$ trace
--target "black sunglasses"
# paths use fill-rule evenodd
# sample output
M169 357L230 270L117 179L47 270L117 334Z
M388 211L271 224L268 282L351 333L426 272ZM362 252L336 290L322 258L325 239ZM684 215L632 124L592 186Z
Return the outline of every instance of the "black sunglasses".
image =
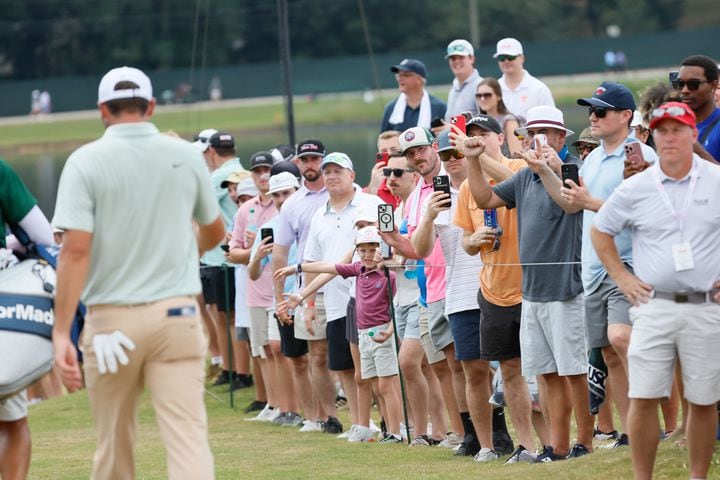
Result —
M589 116L593 114L594 113L597 118L605 118L607 114L608 111L621 111L625 109L610 108L602 107L589 106L591 107L588 107L588 114Z
M575 147L578 154L582 155L585 151L591 152L592 151L597 147L596 145L584 144L580 144Z
M398 178L402 177L406 171L412 174L413 170L397 168L383 168L382 170L383 176L388 178L392 175L393 175Z
M487 93L477 93L475 96L476 99L487 99L491 98L494 94L495 93L489 92Z
M496 58L499 62L508 61L513 61L519 56L517 55L500 55Z
M438 153L440 158L442 162L447 162L453 158L457 159L461 159L466 156L459 150L454 149L452 150L445 150Z
M691 91L697 91L701 84L706 83L711 83L707 80L692 79L685 81L680 79L676 79L671 82L674 89L680 91L686 86Z

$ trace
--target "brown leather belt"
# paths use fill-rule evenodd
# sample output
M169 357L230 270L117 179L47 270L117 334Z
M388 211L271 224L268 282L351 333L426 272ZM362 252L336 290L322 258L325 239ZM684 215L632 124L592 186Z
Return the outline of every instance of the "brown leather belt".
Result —
M668 292L666 291L654 290L654 294L653 297L673 301L676 303L691 303L695 304L710 303L716 303L713 298L718 290L712 290L707 292L689 291Z

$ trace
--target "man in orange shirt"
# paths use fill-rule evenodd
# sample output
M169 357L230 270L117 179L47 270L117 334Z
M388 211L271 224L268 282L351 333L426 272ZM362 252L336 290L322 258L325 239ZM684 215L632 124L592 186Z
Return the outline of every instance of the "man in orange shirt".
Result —
M480 354L482 359L500 361L509 410L520 444L506 463L528 462L534 463L535 459L531 417L531 405L527 384L521 373L520 348L520 327L522 292L522 273L519 259L517 213L504 207L488 210L478 209L466 179L460 187L458 204L453 221L458 226L464 230L463 247L469 255L481 254L483 265L480 274L480 289L478 293L478 303L481 311L480 328ZM479 115L468 122L467 136L480 136L486 144L485 153L480 156L483 171L490 184L499 183L527 165L523 160L510 160L502 154L503 135L501 126L491 116ZM486 389L489 397L489 386L481 385L477 387ZM508 264L508 266L496 266L492 264Z

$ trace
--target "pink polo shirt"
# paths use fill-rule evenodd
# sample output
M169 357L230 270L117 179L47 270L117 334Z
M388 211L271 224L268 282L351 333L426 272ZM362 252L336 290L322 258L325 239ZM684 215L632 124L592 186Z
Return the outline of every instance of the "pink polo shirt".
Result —
M263 204L259 195L244 203L238 210L234 218L234 225L231 239L229 243L230 248L244 248L249 249L253 245L246 245L244 236L246 229L251 228L259 234L260 226L265 224L279 213L269 196ZM274 303L272 273L271 269L265 268L258 280L254 281L249 280L247 287L247 307L272 307Z
M427 303L436 302L445 298L446 285L445 260L439 240L437 237L431 254L425 258L426 296ZM413 192L408 199L405 213L408 220L408 231L411 237L420 221L422 208L426 198L434 191L432 184L425 182L424 178L421 178ZM440 175L446 174L441 170Z

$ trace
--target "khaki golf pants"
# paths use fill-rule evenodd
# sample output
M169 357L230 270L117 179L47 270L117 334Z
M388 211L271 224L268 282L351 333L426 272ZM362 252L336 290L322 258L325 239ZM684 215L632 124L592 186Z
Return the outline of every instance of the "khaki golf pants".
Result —
M146 384L150 390L159 430L167 452L168 479L214 479L213 458L209 447L207 429L207 416L204 403L204 361L207 350L207 343L195 298L190 296L172 298L140 305L107 305L90 307L82 343L85 361L84 370L97 436L97 446L94 458L92 478L96 480L122 480L135 478L133 452L137 425L136 412L139 398ZM120 330L135 343L135 351L126 351L129 358L129 365L118 365L118 373L99 375L92 345L94 334L108 334Z

